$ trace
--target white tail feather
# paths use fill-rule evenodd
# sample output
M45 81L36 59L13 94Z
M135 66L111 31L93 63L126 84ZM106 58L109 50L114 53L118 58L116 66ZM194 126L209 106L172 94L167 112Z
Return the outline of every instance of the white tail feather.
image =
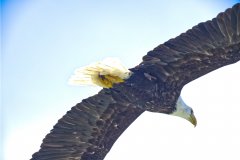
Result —
M128 69L121 65L120 61L118 59L114 58L107 58L102 61L94 63L84 67L79 68L75 70L74 75L71 76L69 80L69 84L74 85L100 85L96 82L98 82L99 75L107 75L116 76L122 79L127 79L130 75L131 72Z

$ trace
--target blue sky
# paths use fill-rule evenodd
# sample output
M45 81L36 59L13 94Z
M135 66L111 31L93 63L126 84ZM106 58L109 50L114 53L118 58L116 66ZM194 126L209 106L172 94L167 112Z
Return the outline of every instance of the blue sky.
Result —
M212 19L219 13L230 7L237 2L228 0L222 1L175 1L171 0L161 1L154 0L142 1L91 1L69 1L65 0L55 1L41 0L37 1L10 1L1 1L2 11L2 55L2 107L1 118L3 126L3 154L5 160L11 160L16 159L20 160L29 159L34 152L38 150L42 140L52 127L71 107L85 98L96 93L101 88L95 87L76 87L67 85L67 80L76 68L86 65L92 62L101 60L107 57L118 57L127 68L133 67L140 63L142 58L149 50L189 29L200 22ZM185 159L192 159L195 154L201 159L206 155L215 159L229 155L234 157L238 156L234 149L240 145L240 128L237 122L240 111L237 104L238 100L237 92L240 88L239 83L239 63L212 73L189 84L183 89L183 98L195 111L199 124L196 129L182 119L161 114L145 113L125 132L105 159L146 159L147 155L152 155L151 159L159 159L158 155L166 159L174 159L185 154L190 154ZM176 155L171 155L171 147L178 151ZM222 147L210 152L210 149L223 145ZM179 133L179 138L171 138L176 136L172 133ZM124 146L119 149L119 145Z

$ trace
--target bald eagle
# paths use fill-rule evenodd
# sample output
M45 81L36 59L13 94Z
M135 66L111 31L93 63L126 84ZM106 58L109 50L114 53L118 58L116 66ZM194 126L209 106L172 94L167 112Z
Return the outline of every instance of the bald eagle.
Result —
M47 160L51 159L64 160L102 160L110 150L112 146L117 139L132 122L145 111L155 112L178 116L186 119L194 125L198 124L191 108L186 105L180 96L180 93L184 85L199 77L204 75L223 66L234 63L240 60L240 2L231 8L218 15L210 21L198 24L191 29L175 38L168 41L158 46L143 57L143 61L134 68L127 69L121 65L118 61L111 59L106 60L78 69L70 80L71 83L78 84L87 84L98 85L104 88L98 94L83 100L64 115L44 139L40 150L32 155L32 160Z

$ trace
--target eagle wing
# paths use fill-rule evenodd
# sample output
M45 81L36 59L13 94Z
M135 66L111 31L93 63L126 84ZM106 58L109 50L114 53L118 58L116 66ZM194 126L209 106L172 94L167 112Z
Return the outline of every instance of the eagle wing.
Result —
M144 110L134 104L134 100L129 100L131 95L125 95L117 91L114 86L112 89L103 89L96 95L84 100L75 106L62 117L54 127L52 131L44 138L40 151L33 155L32 160L47 160L51 159L66 160L102 160L109 151L114 143L121 134ZM166 85L181 87L187 83L222 66L236 62L240 60L240 4L236 4L232 9L227 9L224 13L220 13L217 17L212 20L198 25L177 37L168 41L151 51L143 58L143 62L135 68L147 71L147 77L151 80L151 75L156 76ZM136 102L141 99L137 98Z
M32 156L32 160L48 160L52 159L63 160L102 160L106 155L109 151L113 144L121 134L143 111L139 108L137 108L131 104L126 96L122 95L118 92L113 89L103 89L97 94L84 100L80 103L75 106L62 117L47 136L45 137L41 146L41 149Z
M201 23L184 33L179 36L164 43L160 45L151 51L145 56L143 58L143 62L138 66L144 70L150 74L157 76L162 82L167 84L173 87L177 87L181 88L187 83L197 78L223 66L236 62L240 60L240 2L231 8L220 14L215 18L210 21L205 22Z

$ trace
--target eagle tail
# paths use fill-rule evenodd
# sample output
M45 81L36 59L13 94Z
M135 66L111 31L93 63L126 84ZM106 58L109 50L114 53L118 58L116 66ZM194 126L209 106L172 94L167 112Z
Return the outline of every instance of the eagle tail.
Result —
M105 88L111 88L114 84L123 82L130 77L131 73L131 71L126 68L122 65L118 59L114 58L107 58L103 60L92 64L91 64L87 66L76 69L73 75L70 77L69 82L70 85L96 85Z

